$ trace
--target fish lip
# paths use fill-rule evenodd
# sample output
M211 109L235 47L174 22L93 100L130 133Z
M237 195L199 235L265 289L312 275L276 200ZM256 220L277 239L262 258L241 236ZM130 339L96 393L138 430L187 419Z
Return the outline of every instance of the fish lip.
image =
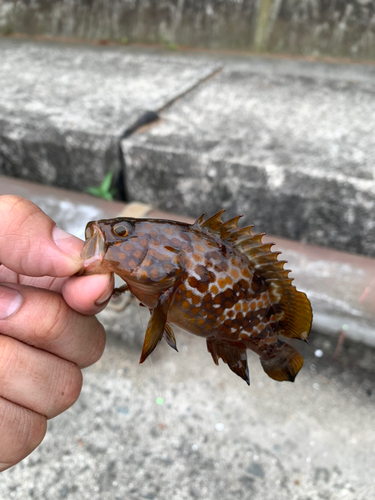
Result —
M95 265L100 265L103 260L105 253L105 239L103 233L96 222L92 222L87 225L85 233L86 237L86 240L80 254L83 261L83 266L85 271L88 271L88 269L97 266Z

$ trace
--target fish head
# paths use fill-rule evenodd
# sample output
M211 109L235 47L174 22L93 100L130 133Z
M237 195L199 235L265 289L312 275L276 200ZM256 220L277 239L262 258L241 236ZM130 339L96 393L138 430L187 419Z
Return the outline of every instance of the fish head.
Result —
M147 253L149 242L148 235L143 232L139 235L137 231L137 220L128 218L116 218L89 222L86 227L85 234L85 243L81 252L81 256L83 260L83 274L87 275L92 274L101 274L113 272L119 275L124 279L132 274L142 261Z

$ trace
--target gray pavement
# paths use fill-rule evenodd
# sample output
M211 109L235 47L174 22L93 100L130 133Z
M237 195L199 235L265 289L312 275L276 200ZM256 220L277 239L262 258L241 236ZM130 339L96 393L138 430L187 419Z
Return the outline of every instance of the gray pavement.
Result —
M50 422L47 437L41 446L22 463L1 474L0 498L30 499L113 500L168 499L251 500L368 500L375 498L374 479L375 468L374 397L374 350L347 341L337 358L332 358L336 345L323 335L312 335L312 346L301 349L305 356L305 365L294 384L273 382L263 372L256 357L250 356L251 387L247 385L224 366L216 367L207 353L203 339L177 331L178 354L162 343L145 365L137 365L141 349L130 349L110 334L106 351L101 361L85 371L83 391L79 400L70 410ZM156 403L162 397L163 404Z

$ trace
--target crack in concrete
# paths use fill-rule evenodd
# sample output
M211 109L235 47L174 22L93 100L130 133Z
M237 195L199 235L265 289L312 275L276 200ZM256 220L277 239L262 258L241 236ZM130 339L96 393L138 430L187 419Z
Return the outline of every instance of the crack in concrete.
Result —
M169 100L162 106L155 111L150 110L146 111L139 117L128 127L124 131L121 135L118 141L118 151L120 166L120 170L117 177L116 184L117 191L122 200L129 201L126 179L126 166L122 149L121 144L122 141L141 129L161 121L160 113L170 108L173 104L182 99L187 95L216 76L223 70L223 65L209 72L211 73L200 79L184 91L178 94Z
M212 79L223 70L223 66L218 67L214 70L208 75L197 81L196 83L180 94L179 94L171 99L164 105L160 108L158 109L158 113L160 113L166 110L171 107L174 103L180 100L187 95L203 84L211 80Z

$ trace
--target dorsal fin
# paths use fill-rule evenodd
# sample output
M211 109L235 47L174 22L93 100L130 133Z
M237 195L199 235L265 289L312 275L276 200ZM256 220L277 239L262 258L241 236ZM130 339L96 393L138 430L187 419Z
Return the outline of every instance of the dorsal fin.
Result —
M194 222L193 226L196 226L201 227L201 226L204 221L205 213L204 213Z
M306 340L311 329L312 317L312 311L310 302L305 294L299 291L291 284L293 280L287 276L291 271L284 269L285 261L278 261L279 252L272 252L271 247L275 244L262 242L263 234L251 234L252 225L239 229L237 224L241 215L223 223L221 217L225 210L221 211L204 221L204 214L193 224L200 228L216 234L239 250L244 255L249 259L250 266L254 268L256 273L267 285L275 311L279 319L278 324L279 332L287 337Z
M225 210L221 210L206 220L202 222L201 226L202 228L206 228L214 232L216 232L222 225L221 215L223 214Z
M195 221L193 225L203 229L209 230L211 232L219 234L221 238L230 241L230 235L234 232L239 234L239 230L238 226L238 222L242 215L237 216L230 220L226 222L222 221L221 217L225 210L223 209L218 212L212 216L205 220L204 219L204 213Z

